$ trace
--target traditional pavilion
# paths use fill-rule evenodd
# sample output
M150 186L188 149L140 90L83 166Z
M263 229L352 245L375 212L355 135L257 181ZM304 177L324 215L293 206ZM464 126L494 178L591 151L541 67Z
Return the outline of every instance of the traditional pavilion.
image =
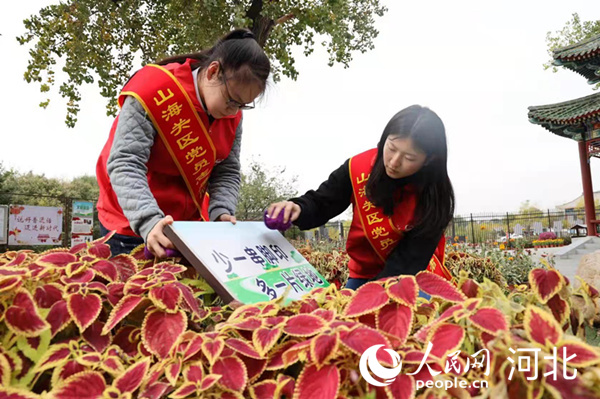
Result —
M587 236L597 236L597 227L600 223L596 218L594 203L594 195L589 161L592 156L600 158L600 92L582 98L554 104L528 107L529 122L542 126L554 134L574 140L578 142L586 220ZM600 82L600 34L578 43L557 49L553 51L554 65L561 66L574 71L584 76L589 84L595 84Z

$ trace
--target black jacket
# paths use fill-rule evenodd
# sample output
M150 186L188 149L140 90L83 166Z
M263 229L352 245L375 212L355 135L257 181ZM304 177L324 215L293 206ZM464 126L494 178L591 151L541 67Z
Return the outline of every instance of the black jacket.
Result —
M344 212L351 203L353 193L349 170L349 159L342 166L330 174L329 178L319 186L317 190L310 190L300 197L289 199L301 207L301 214L294 224L302 230L308 230L325 224L332 218ZM385 262L384 268L374 279L378 279L391 276L406 275L414 275L427 268L429 262L441 238L442 233L434 237L413 237L409 232L398 243ZM399 181L400 185L405 184L409 178Z

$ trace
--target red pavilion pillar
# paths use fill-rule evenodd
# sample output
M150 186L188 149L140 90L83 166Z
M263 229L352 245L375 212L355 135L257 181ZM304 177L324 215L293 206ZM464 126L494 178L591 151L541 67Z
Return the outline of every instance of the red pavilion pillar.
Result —
M582 182L586 220L587 234L589 236L596 236L596 229L594 224L592 221L596 219L594 195L591 177L590 160L587 149L587 142L585 141L578 142Z

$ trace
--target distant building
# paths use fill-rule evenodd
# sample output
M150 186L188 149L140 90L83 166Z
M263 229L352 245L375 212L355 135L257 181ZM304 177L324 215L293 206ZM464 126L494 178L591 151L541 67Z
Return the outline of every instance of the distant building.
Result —
M556 209L565 211L565 213L574 213L576 209L584 209L584 199L583 194L571 201L561 205L556 205ZM597 207L600 203L600 191L594 191L594 202Z

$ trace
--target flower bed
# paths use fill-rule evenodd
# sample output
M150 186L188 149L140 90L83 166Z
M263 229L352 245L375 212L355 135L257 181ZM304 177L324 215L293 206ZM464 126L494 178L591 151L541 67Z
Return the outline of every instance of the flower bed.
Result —
M274 398L325 399L365 397L398 398L500 397L523 398L529 391L542 398L561 397L598 398L600 394L600 351L584 341L596 308L597 290L584 283L576 290L555 270L534 269L529 272L529 285L516 286L510 294L488 279L480 284L461 273L456 286L428 272L368 283L355 292L336 288L316 289L302 300L283 307L280 300L253 305L215 307L201 299L211 295L211 289L188 267L171 262L144 261L139 249L130 254L113 257L103 239L88 244L36 254L28 251L0 253L0 398L110 398L133 397ZM361 354L372 345L383 345L399 353L403 360L401 372L389 386L369 385L358 373ZM543 378L531 379L531 372L516 370L509 378L516 349L537 348L540 373L557 367L557 379ZM416 388L417 382L455 380L470 382L486 379L490 388ZM481 349L489 352L489 376L483 368L467 366L467 360ZM556 348L578 356L567 363L544 360ZM393 362L387 352L379 351L378 358L388 368ZM432 296L431 302L417 296L420 290ZM563 370L572 376L575 367L578 373L573 380L564 378ZM572 306L575 296L583 301L581 306ZM429 342L433 348L424 360Z

